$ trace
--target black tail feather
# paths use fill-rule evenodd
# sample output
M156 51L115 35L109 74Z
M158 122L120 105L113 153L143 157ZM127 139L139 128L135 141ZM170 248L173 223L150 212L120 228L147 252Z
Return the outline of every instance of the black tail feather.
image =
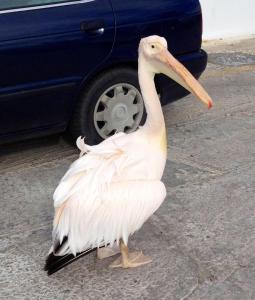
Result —
M65 246L65 245L69 246L67 245L68 241L68 237L66 236L64 236L64 237L61 243L60 243L59 239L54 239L53 244L53 253L58 254L59 254L59 253Z
M68 254L61 256L56 256L51 252L48 256L45 263L44 270L47 271L48 275L50 275L56 272L69 264L82 257L96 250L96 248L91 249L87 250L86 250L80 253L77 253L75 257L73 254Z

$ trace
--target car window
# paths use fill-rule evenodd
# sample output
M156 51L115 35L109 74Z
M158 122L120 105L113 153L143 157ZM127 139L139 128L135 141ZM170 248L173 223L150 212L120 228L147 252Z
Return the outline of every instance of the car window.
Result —
M0 11L3 10L13 9L30 7L34 6L38 6L51 4L55 4L69 2L75 2L75 0L35 0L0 0ZM77 1L79 0L76 0Z

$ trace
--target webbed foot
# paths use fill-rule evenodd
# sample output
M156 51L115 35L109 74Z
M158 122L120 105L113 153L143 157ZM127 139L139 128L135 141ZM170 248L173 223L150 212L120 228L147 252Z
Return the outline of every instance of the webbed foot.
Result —
M120 268L118 267L127 268L132 268L144 265L149 263L153 261L152 260L150 257L143 254L142 251L136 251L134 252L128 253L128 255L126 256L121 256L112 263L109 267L112 268Z
M119 246L115 245L112 247L108 247L110 246L106 247L98 248L97 251L97 257L98 259L102 259L110 257L120 253L120 249Z

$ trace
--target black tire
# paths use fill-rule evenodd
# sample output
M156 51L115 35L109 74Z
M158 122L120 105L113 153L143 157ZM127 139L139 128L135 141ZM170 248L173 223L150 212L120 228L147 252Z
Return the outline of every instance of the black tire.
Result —
M120 83L125 83L129 84L133 86L140 91L140 87L139 87L137 70L127 67L128 68L124 68L113 69L104 73L103 73L96 78L87 86L75 108L73 114L69 127L69 131L74 139L78 139L76 138L80 136L86 137L85 138L86 143L92 145L96 144L102 141L103 139L98 133L95 127L94 122L94 112L96 104L101 95L109 88L114 85ZM144 123L145 117L145 112L140 123Z

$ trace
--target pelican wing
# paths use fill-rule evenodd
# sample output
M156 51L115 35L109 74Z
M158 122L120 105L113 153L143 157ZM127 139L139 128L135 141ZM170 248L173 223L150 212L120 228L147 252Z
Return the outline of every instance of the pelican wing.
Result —
M70 252L74 254L89 249L103 245L112 244L121 237L126 241L129 235L141 227L146 220L158 207L162 202L165 196L165 189L163 183L159 181L133 180L123 181L122 174L138 164L142 160L136 157L133 157L120 146L119 139L115 137L104 142L96 146L82 146L86 154L73 163L61 181L54 194L54 203L56 210L54 222L53 239L53 252L59 255L63 255Z
M81 150L81 155L70 167L60 182L53 195L54 203L55 208L59 207L73 195L78 192L84 192L84 187L89 194L94 190L98 190L111 181L113 176L119 173L124 161L127 163L128 156L121 146L114 141L126 134L122 133L119 133L97 145L93 146L86 145L82 139L78 138L77 143L78 148Z
M126 182L120 182L112 183L105 188L102 193L88 195L84 198L73 195L64 208L58 222L55 227L55 244L58 248L58 255L64 255L68 253L75 254L108 244L112 245L121 238L127 243L128 237L141 227L146 220L154 213L164 200L166 193L164 184L160 181L128 181ZM58 247L64 242L63 247Z

